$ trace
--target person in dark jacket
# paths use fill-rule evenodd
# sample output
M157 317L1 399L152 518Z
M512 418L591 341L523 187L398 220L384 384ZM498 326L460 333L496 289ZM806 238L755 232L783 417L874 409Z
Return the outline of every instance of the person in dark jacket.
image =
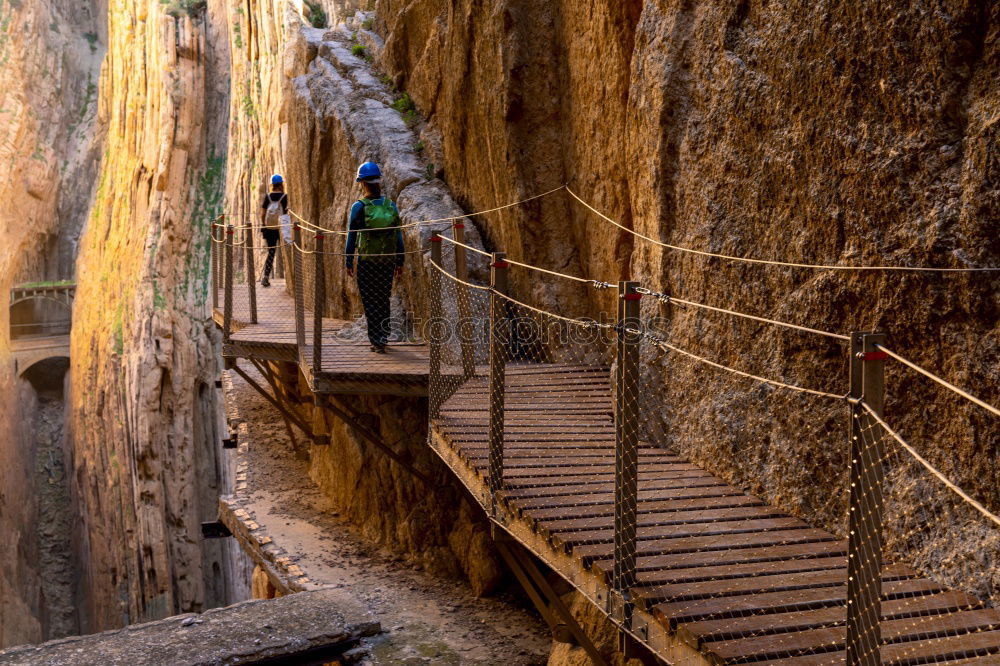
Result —
M367 321L369 343L373 352L385 354L390 332L390 299L393 280L401 276L405 253L399 213L396 204L382 194L380 169L374 162L366 162L359 167L356 179L361 185L363 197L353 204L350 212L345 252L347 273L353 277L356 273L358 288ZM355 271L355 254L357 254L357 265Z
M288 197L284 190L284 182L281 175L276 174L271 177L272 191L266 195L262 203L261 224L261 231L268 248L267 257L265 261L261 283L262 287L270 287L269 278L272 272L277 245L280 238L281 217L288 214L289 206Z

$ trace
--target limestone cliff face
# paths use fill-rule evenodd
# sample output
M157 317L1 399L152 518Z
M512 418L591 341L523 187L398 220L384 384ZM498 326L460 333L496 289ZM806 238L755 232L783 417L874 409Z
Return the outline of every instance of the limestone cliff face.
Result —
M198 523L215 517L218 438L214 423L211 385L217 373L207 298L208 224L215 214L222 181L222 160L216 152L225 143L209 132L220 123L206 119L207 75L221 59L208 53L205 38L207 15L196 3L162 3L157 0L112 0L107 8L108 50L100 81L101 121L107 133L95 203L81 244L72 349L71 424L76 439L75 486L81 517L79 532L86 591L85 626L92 631L199 609L227 600L220 550L202 543Z
M387 192L401 203L405 222L461 214L442 182L428 173L425 160L414 147L419 139L392 105L393 91L374 75L368 62L352 52L352 31L341 26L324 29L311 27L303 17L304 9L283 3L253 2L231 15L232 95L230 143L226 210L236 220L257 219L259 202L274 171L284 175L292 209L305 220L329 230L344 230L348 209L358 196L354 173L360 161L377 160L384 169ZM333 445L312 448L311 476L371 540L437 573L466 576L480 593L495 587L501 571L489 548L486 527L460 499L435 457L425 447L426 402L403 398L386 400L362 399L353 408L374 417L378 434L433 479L437 488L431 490L333 418L328 419ZM426 249L429 228L407 230L406 273L396 293L395 313L426 313ZM358 295L343 271L343 236L328 233L324 266L329 287L328 316L350 319L361 312ZM315 256L306 256L304 271L309 276L315 269ZM350 7L336 3L329 15L344 16ZM304 246L314 248L313 233L303 232ZM472 261L472 270L483 271L482 261ZM472 229L470 243L482 243ZM312 307L312 293L306 290L307 304Z
M375 26L386 40L381 63L443 137L444 179L469 209L484 208L568 183L613 218L638 232L678 245L735 255L818 263L960 266L999 266L997 124L1000 102L996 87L1000 10L995 4L953 1L932 12L891 3L698 3L658 0L606 3L502 1L485 10L475 2L378 0ZM680 254L633 238L561 197L477 222L486 238L516 258L607 281L624 277L684 298L840 332L877 329L889 332L889 346L996 403L1000 341L997 277L833 272L747 265ZM662 395L662 410L646 423L692 459L812 521L844 532L847 407L771 389L676 358L651 353L645 360L647 387ZM847 390L845 350L834 341L646 302L643 313L667 318L661 330L673 343L724 363L780 380L843 395ZM888 373L888 411L894 424L952 478L997 509L998 425L986 414L896 365ZM543 305L584 316L603 303L569 287L534 288L514 274L515 289ZM975 552L975 543L940 543L934 554ZM983 594L991 590L988 572L966 585Z
M47 465L49 454L62 460L62 436L38 427L60 417L61 403L39 398L31 384L16 376L9 354L8 297L11 283L72 277L76 246L87 214L99 152L95 138L96 88L103 48L98 3L73 0L5 0L0 3L0 201L0 235L5 240L0 251L0 411L6 416L0 423L0 567L0 646L61 636L73 630L72 622L58 622L56 607L69 599L52 599L51 590L43 590L42 581L50 571L43 571L41 533L49 527L46 508L38 506L43 493L55 488L46 474L36 475L36 463ZM41 453L39 445L44 437L54 449Z

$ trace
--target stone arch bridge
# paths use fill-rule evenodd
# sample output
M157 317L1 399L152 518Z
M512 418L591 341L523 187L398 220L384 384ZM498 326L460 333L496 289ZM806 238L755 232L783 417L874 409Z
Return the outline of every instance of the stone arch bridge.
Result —
M67 281L30 283L18 285L11 289L9 309L11 352L15 373L20 376L37 363L52 358L70 358L70 335L72 320L72 308L76 287L75 283Z

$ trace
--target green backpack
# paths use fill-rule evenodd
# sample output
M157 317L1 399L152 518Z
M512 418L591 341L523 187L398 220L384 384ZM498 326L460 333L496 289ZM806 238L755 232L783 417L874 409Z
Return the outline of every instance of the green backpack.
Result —
M368 199L360 199L364 207L364 214L365 228L374 231L364 231L359 233L358 248L358 255L384 255L395 254L397 250L396 242L400 224L400 217L389 198L384 197L381 204L376 204Z

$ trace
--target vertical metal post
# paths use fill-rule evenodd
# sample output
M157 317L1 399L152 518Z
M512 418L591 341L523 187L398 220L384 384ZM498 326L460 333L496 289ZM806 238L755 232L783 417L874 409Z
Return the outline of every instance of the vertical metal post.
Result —
M619 318L617 336L616 399L615 422L615 484L614 557L612 582L615 599L612 608L614 618L620 620L626 628L630 627L632 614L631 589L636 583L638 439L639 344L640 340L639 300L642 296L636 290L638 282L620 281L619 286Z
M253 248L253 230L252 225L247 225L245 229L246 267L247 282L249 298L250 318L250 322L254 324L258 323L256 291L255 266Z
M475 375L475 363L472 339L473 334L468 290L462 283L456 285L459 320L458 330L461 348L463 375L467 379ZM465 247L461 245L454 245L455 254L456 276L461 282L468 282L467 256ZM453 221L453 237L459 243L465 244L464 231L464 223L457 221Z
M876 666L880 664L880 646L883 492L885 451L884 438L879 426L861 406L862 401L881 416L884 404L884 362L887 355L875 346L886 342L883 334L856 332L851 335L850 380L851 417L850 432L850 473L849 544L847 608L847 642L846 663L850 666Z
M314 309L313 352L313 371L315 375L322 371L322 347L323 317L325 306L325 277L323 256L325 241L322 233L316 233L315 246Z
M508 337L508 325L505 303L502 296L507 294L508 286L507 263L503 251L492 254L491 272L490 321L489 372L489 484L491 493L493 516L497 518L498 495L503 488L505 411L504 405L505 391L505 354Z
M300 358L305 345L304 283L303 268L301 248L302 246L301 227L296 223L293 228L292 262L293 268L293 294L295 306L295 321L297 352L298 357Z
M441 292L441 275L438 269L442 268L442 240L436 232L430 239L431 261L434 266L430 272L430 319L427 329L430 347L429 352L429 417L433 419L439 417L443 386L433 386L435 380L440 380L442 345L443 341L440 336L438 327L445 323L441 300L443 296Z
M234 228L230 223L225 230L224 253L224 295L223 340L224 344L229 344L232 330L233 304L233 262Z
M211 249L211 266L212 304L213 310L218 310L218 293L220 282L220 254L218 246L221 239L220 228L218 221L213 221L211 225L211 237L210 241Z

